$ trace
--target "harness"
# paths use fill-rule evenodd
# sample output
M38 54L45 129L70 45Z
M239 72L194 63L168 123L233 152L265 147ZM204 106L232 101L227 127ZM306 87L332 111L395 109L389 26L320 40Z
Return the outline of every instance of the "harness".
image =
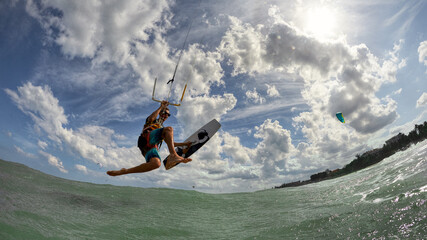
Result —
M144 125L143 132L142 130L141 137L142 137L144 142L143 142L141 147L143 148L145 152L153 148L157 148L158 150L161 146L161 142L159 147L157 144L150 144L150 134L153 130L158 129L163 127L163 121L160 119L156 119L155 121L151 122L148 121L148 117Z

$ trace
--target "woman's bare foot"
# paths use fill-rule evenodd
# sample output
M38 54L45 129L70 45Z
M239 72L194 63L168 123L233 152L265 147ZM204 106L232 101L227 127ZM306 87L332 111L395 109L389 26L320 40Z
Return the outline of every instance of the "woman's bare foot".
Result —
M126 173L126 169L124 168L120 169L122 170L111 171L107 171L107 174L111 176L116 176L121 175Z
M189 158L182 158L184 159L180 162L187 163L191 161L193 160Z
M169 155L168 158L166 165L166 168L167 170L180 163L187 163L193 160L189 158L184 158L178 155Z

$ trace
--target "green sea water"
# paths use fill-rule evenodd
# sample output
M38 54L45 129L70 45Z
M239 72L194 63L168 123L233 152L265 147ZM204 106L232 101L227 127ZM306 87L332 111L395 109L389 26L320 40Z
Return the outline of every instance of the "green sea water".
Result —
M396 154L371 167L343 177L295 188L274 189L248 193L218 194L209 194L192 191L168 189L149 189L92 184L67 180L54 177L15 163L0 161L0 239L255 239L427 239L427 140L404 151Z

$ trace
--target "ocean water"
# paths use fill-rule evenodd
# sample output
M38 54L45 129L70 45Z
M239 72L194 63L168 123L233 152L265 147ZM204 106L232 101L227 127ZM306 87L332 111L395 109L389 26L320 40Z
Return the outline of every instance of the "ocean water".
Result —
M209 194L191 191L168 189L149 189L92 184L72 181L50 176L16 163L0 161L0 239L255 239L427 239L427 141L424 141L371 167L343 177L295 188L274 189L248 193L218 194Z

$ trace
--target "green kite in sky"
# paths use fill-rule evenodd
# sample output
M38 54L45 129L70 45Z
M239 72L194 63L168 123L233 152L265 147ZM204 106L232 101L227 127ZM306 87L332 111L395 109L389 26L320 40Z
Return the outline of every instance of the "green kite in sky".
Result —
M336 113L337 118L343 123L345 123L345 120L342 113L341 112L337 112L339 113Z

